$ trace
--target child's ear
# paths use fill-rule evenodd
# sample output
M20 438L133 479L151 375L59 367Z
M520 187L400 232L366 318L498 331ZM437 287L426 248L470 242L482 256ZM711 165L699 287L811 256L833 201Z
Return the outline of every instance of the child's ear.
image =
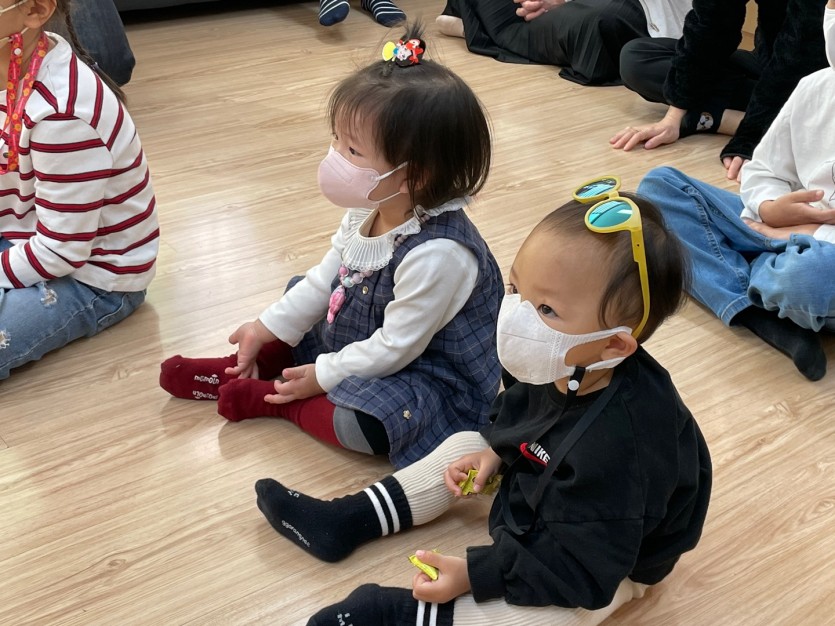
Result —
M631 355L637 350L638 346L637 340L629 333L622 331L610 337L603 349L601 356L601 361L605 361L617 358L625 358Z
M425 180L425 174L416 173L418 174L412 174L416 176L415 192L420 192L424 186ZM410 179L405 175L400 185L399 190L402 194L409 194L409 181ZM406 169L404 170L408 171L408 167L403 169Z
M40 29L52 16L55 12L56 8L56 0L33 0L24 7L24 25L31 29Z

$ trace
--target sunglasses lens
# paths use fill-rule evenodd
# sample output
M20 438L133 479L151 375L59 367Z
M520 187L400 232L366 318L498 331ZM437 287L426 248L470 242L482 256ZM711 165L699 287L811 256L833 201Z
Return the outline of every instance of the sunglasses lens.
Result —
M624 223L629 220L632 215L633 211L632 207L628 203L621 200L610 200L602 203L589 214L588 220L591 225L601 228L617 226Z
M576 191L576 196L580 198L594 198L607 193L616 188L618 182L613 178L602 178L585 185Z

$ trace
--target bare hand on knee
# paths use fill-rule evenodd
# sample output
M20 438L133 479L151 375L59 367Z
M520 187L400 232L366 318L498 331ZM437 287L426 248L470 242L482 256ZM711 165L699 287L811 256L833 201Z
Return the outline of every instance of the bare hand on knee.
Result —
M565 3L566 0L513 0L519 5L516 11L517 15L524 18L527 22L536 18L552 9Z

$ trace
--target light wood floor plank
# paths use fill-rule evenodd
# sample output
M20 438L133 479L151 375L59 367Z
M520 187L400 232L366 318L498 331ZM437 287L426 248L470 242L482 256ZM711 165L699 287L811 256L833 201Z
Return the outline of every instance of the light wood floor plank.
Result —
M237 9L195 8L155 12L154 19L129 20L128 33L140 64L126 92L151 165L161 215L163 236L158 272L146 305L129 320L91 340L83 340L18 371L0 386L0 624L295 624L365 581L408 586L414 571L405 559L415 548L438 548L451 555L488 540L484 519L490 502L462 503L436 523L363 547L347 562L329 566L308 556L272 531L255 506L253 482L268 475L315 496L330 498L356 490L388 473L388 464L319 445L287 423L265 420L226 425L210 404L171 399L156 386L160 361L170 355L219 355L231 352L225 337L281 293L288 279L318 262L341 215L317 191L316 170L330 137L322 114L330 88L353 68L375 57L386 33L355 7L345 24L327 30L317 25L315 2L277 6L265 1L234 3ZM715 488L703 541L662 584L609 619L611 624L833 624L835 588L835 389L831 377L812 384L797 374L789 361L743 330L726 328L698 305L690 303L649 342L649 349L669 370L706 435L715 463ZM405 10L430 22L429 41L437 56L471 83L489 111L495 136L494 169L471 214L506 272L523 237L543 215L566 200L577 183L599 173L618 173L633 190L649 167L666 163L731 190L717 157L723 138L699 136L657 151L626 154L608 149L607 138L624 125L656 120L663 108L646 104L623 88L583 88L559 79L554 68L503 64L467 53L463 41L438 37L431 22L442 7L441 0L409 0Z

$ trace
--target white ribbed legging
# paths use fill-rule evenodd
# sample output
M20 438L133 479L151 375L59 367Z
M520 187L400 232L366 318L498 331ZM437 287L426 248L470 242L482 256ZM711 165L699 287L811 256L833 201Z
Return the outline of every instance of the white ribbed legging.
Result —
M556 607L523 607L509 604L501 599L478 603L469 594L456 598L454 612L454 626L491 626L500 624L504 626L592 626L600 623L630 600L642 597L648 586L625 579L618 588L610 605L594 611ZM460 432L449 437L435 450L421 460L395 473L394 476L403 489L411 510L413 524L417 526L429 522L444 513L456 499L447 489L443 479L444 472L449 464L462 456L483 450L489 444L478 432ZM429 612L429 607L425 606L421 610Z

